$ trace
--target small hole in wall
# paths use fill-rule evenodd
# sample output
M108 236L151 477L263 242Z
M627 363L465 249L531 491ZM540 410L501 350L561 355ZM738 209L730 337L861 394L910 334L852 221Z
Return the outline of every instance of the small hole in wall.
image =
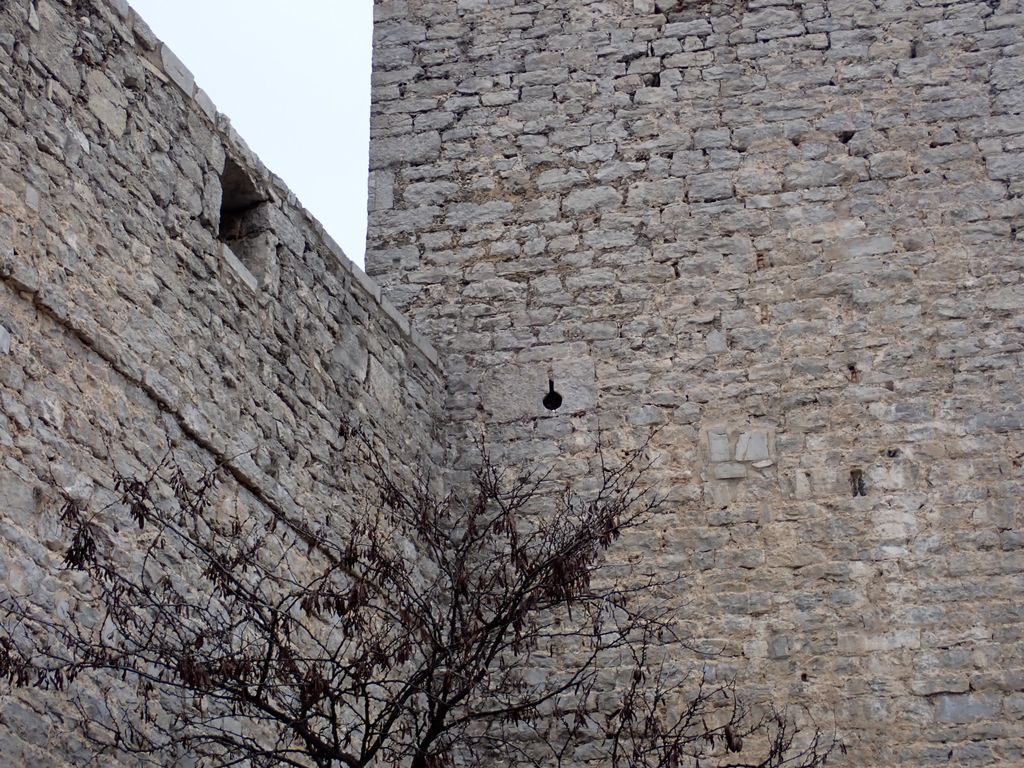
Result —
M850 472L850 482L851 492L853 497L862 496L866 496L866 485L862 469L852 469Z
M235 161L227 157L221 179L221 201L218 238L244 268L241 272L254 289L257 284L263 284L276 258L276 244L268 235L268 219L263 209L267 202L267 195L261 192L249 173Z
M848 371L848 377L851 382L855 383L859 382L859 372L854 362L847 365Z
M240 232L245 214L255 208L266 199L259 191L249 175L237 162L227 157L221 179L222 194L218 238L226 242L239 237Z
M542 403L547 410L552 411L557 410L562 404L563 400L562 395L555 390L554 384L553 380L549 379L549 391L543 398Z

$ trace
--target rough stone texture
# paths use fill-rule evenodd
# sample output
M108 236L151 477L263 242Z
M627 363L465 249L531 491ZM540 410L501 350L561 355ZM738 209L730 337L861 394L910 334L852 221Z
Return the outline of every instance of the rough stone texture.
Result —
M377 286L350 263L280 181L268 173L195 87L190 74L123 3L18 0L0 4L0 430L0 596L29 595L42 605L59 607L83 586L60 565L67 542L57 519L56 485L81 501L110 498L113 472L149 471L172 443L182 460L228 468L224 493L257 515L312 527L329 511L362 506L363 469L343 451L348 426L363 426L401 466L440 463L444 387L435 352L380 295ZM82 738L75 711L60 706L60 697L23 692L0 700L0 763L7 765L87 765L94 756ZM238 167L261 204L238 222L238 239L227 241L221 207L230 167Z
M597 428L608 445L633 445L656 428L654 479L667 500L665 513L619 549L685 577L679 592L696 646L713 651L712 673L737 676L746 694L833 710L852 765L1020 765L1024 760L1024 532L1021 528L1024 329L1024 78L1024 10L1016 0L760 0L695 3L670 0L378 0L368 265L386 291L353 265L244 144L174 56L121 1L11 0L0 7L0 589L57 606L78 588L59 568L62 535L46 490L54 483L81 499L108 493L112 471L150 467L168 440L196 463L227 462L230 493L256 514L301 521L315 509L357 501L362 470L340 460L344 424L355 418L402 462L473 456L461 433L483 429L509 458L552 462L568 480L592 476ZM0 704L0 747L8 764L81 765L91 758L70 714L53 699L25 694ZM225 226L224 196L258 205ZM551 378L565 401L551 414L540 403Z
M810 703L817 711L834 711L852 765L1021 765L1024 761L1024 553L1021 532L1024 317L1024 9L1018 0L725 0L701 3L654 0L377 0L371 158L376 192L370 215L367 269L440 351L449 379L448 414L467 429L482 425L518 459L557 456L560 473L583 478L593 470L593 436L599 420L608 441L629 444L656 427L657 477L668 510L632 545L669 572L680 572L695 641L724 651L713 664L753 695ZM589 393L585 408L545 414L539 403L552 370L556 385Z

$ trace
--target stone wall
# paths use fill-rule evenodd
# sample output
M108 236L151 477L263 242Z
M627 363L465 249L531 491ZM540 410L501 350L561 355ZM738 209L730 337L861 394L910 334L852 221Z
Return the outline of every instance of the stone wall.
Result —
M193 81L190 73L124 3L18 0L0 6L0 593L22 595L62 611L82 585L60 565L67 542L57 518L58 488L87 504L109 498L114 469L129 475L151 469L171 444L183 458L207 466L223 462L229 478L224 491L261 516L273 515L300 528L317 526L328 511L358 505L363 469L343 452L347 427L362 426L403 466L440 463L443 390L436 354L302 208L281 181L265 170ZM80 736L77 713L59 708L60 697L23 693L0 700L0 741L5 765L85 765L94 756Z
M849 765L1020 765L1024 760L1024 536L1021 515L1024 397L1024 7L1016 0L722 0L377 0L367 269L441 351L449 381L448 413L456 423L497 436L517 458L553 458L567 477L589 473L598 424L611 442L636 442L653 428L660 460L653 476L667 497L666 513L630 545L667 572L682 572L690 631L753 696L808 702L850 745ZM540 405L550 377L565 399L553 414Z

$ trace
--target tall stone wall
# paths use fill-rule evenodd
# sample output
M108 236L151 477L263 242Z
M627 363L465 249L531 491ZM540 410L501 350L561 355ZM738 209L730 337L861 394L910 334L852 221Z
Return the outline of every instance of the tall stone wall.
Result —
M635 442L654 428L659 463L652 475L667 498L666 510L630 547L668 573L680 573L690 632L752 696L809 703L849 744L848 765L1020 765L1024 760L1024 539L1020 505L1024 448L1024 7L1016 0L577 0L377 0L367 269L443 353L452 419L504 441L511 456L554 460L566 477L587 475L598 425L610 441ZM550 377L565 399L552 414L540 404Z
M195 85L188 71L123 2L16 1L0 3L0 596L20 595L62 613L84 585L60 565L68 539L58 520L60 490L88 505L112 499L112 474L149 472L171 445L182 460L208 467L221 462L228 478L222 490L257 517L275 516L299 530L316 529L330 513L361 505L362 468L343 450L348 427L363 427L402 466L440 462L443 390L436 354L300 206L282 182L264 168ZM23 692L0 700L0 763L13 766L109 764L82 738L80 714L59 704L62 697Z

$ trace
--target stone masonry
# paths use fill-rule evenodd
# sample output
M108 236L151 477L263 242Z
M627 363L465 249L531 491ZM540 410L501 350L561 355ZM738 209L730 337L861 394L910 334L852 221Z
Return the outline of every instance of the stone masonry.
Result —
M377 0L367 269L442 353L448 384L446 415L458 430L485 432L514 458L554 462L560 476L582 478L591 472L598 425L609 442L634 444L652 431L665 513L629 543L636 557L683 578L679 593L695 644L707 650L713 672L734 675L749 696L806 703L844 737L850 766L1024 765L1024 536L1019 498L1024 490L1024 5L1014 0ZM551 378L565 399L551 414L540 403Z
M624 561L682 576L676 598L707 674L733 676L750 699L804 703L847 742L849 766L1024 764L1024 537L1020 504L1024 450L1024 7L1016 0L575 0L377 0L368 267L384 289L352 265L276 176L256 159L177 59L122 0L0 0L0 596L19 593L60 612L83 586L59 567L64 547L52 486L84 501L109 498L112 472L149 468L169 445L196 465L226 465L225 497L260 518L313 526L324 509L359 504L363 469L343 459L346 428L357 422L401 465L462 466L474 457L468 434L483 432L506 457L554 466L556 480L585 480L593 471L595 442L632 446L652 433L653 479L666 501L663 513L615 550ZM70 767L93 760L75 712L53 697L24 692L0 700L0 764ZM556 412L540 405L551 379L564 400Z
M303 529L321 524L325 511L359 505L363 469L344 459L345 432L354 423L371 433L398 465L439 464L443 457L441 410L444 388L436 353L305 212L282 182L267 171L194 83L188 70L122 1L18 0L0 3L0 596L21 595L61 613L83 588L75 574L60 567L67 540L58 520L54 485L86 504L110 499L113 470L131 474L150 471L171 444L182 460L226 466L225 502ZM79 766L111 763L83 741L78 712L60 706L60 697L24 690L0 699L0 765Z

